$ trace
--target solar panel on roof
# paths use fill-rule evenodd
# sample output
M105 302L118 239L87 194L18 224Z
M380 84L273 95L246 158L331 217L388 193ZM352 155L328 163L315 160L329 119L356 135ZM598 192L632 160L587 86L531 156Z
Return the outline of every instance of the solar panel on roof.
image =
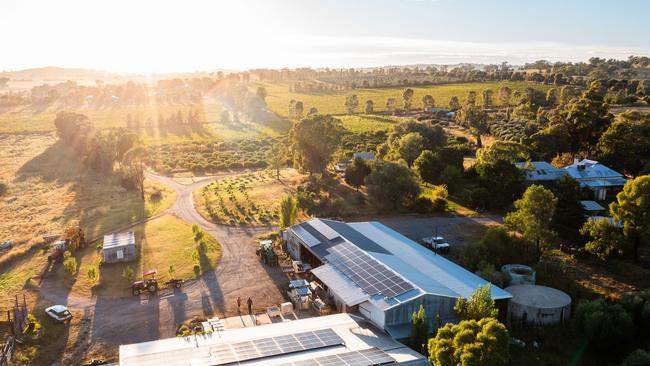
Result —
M307 222L307 223L324 236L329 240L333 240L334 239L340 237L339 233L319 219L314 219Z
M331 254L327 257L328 261L347 276L366 292L370 295L374 295L380 293L387 297L391 298L415 288L398 275L357 247L347 242L344 242L331 248Z
M343 340L331 329L322 329L322 330L303 332L291 335L286 335L268 338L217 345L210 348L211 358L215 361L214 365L221 365L290 353L316 349L344 344Z
M315 237L300 225L296 225L291 228L295 231L295 232L300 238L300 239L304 241L307 246L312 247L321 244L321 241Z
M305 360L300 360L286 363L278 366L361 366L384 365L396 363L396 360L380 349L375 348L371 348L366 350L356 351L324 356Z

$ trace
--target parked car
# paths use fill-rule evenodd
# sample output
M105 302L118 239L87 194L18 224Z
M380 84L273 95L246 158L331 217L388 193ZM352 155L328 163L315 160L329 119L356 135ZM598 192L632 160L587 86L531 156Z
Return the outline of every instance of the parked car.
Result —
M61 305L55 305L45 309L45 313L49 316L55 320L59 322L65 322L71 320L72 316L69 310L65 306Z
M450 246L444 238L439 236L433 237L426 237L422 239L422 242L430 249L436 252L446 253L450 251Z

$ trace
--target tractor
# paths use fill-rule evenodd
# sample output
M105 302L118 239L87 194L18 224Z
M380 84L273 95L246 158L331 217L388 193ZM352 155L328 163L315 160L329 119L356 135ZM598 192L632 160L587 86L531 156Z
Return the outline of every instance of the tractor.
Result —
M156 278L157 272L154 268L154 270L150 270L142 274L142 280L138 281L132 283L132 292L134 296L138 296L142 292L147 291L151 294L157 293L158 289L158 281Z

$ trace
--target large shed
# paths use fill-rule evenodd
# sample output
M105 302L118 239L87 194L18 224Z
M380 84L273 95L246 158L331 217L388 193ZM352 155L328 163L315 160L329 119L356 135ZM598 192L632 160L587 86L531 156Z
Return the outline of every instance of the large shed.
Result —
M136 259L135 240L135 236L134 232L125 232L121 233L113 233L104 236L103 247L103 259L105 263L126 262L131 261Z
M565 293L559 290L544 286L526 284L509 286L505 290L513 296L510 300L508 311L509 321L520 321L533 324L543 324L541 325L563 323L569 319L571 308L571 298Z

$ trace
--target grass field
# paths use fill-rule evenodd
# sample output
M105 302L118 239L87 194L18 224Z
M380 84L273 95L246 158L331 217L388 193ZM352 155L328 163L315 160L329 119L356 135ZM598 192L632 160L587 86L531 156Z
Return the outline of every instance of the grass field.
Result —
M346 91L318 93L295 93L289 91L289 84L285 83L255 83L251 85L251 90L263 85L267 90L268 95L266 99L269 109L281 116L287 116L290 99L303 101L305 111L315 106L321 114L346 114L345 105L346 95L357 94L360 102L357 112L363 112L366 100L374 100L374 110L378 112L385 111L386 101L389 97L395 98L399 108L403 107L402 93L404 88L400 87L375 89L358 89ZM482 102L482 89L492 89L494 93L494 103L498 103L497 98L498 89L503 86L508 86L514 92L519 90L523 94L526 88L531 87L545 91L552 86L530 82L487 82L485 83L470 83L452 84L435 86L411 87L414 91L413 108L422 108L422 96L429 94L433 96L436 106L448 106L451 97L456 95L463 104L469 91L475 91L477 95L477 104Z
M120 127L126 127L128 118L139 121L136 127L132 127L146 144L171 144L192 141L206 141L251 138L259 136L275 136L285 133L291 127L283 120L271 120L257 123L253 122L233 122L225 123L221 121L221 113L224 108L216 98L208 98L197 104L172 106L166 105L133 106L97 109L93 108L83 108L75 111L87 115L97 129L102 129ZM50 132L55 130L54 121L59 108L48 108L42 111L37 111L29 109L0 113L0 133ZM166 118L181 111L183 118L192 110L198 110L202 123L190 124L178 124L166 126L158 126L157 121L159 117Z
M277 180L274 173L268 170L234 176L217 181L202 188L194 193L195 206L203 217L210 221L232 225L273 225L278 224L279 216L279 206L281 198L288 194L294 194L297 186L306 177L293 169L284 169L280 173L281 181Z
M69 224L80 223L89 240L132 222L162 212L174 202L174 192L166 187L149 181L145 182L145 202L141 201L137 193L124 191L115 177L92 174L82 174L81 164L71 149L56 142L56 138L50 134L28 134L24 135L0 135L0 181L8 184L8 192L0 198L0 241L11 240L14 246L11 250L0 255L0 293L11 295L21 290L30 278L41 271L47 260L47 252L41 245L40 235L48 233L60 233ZM1 296L0 309L5 301L9 301L11 296Z
M337 116L336 118L340 119L344 128L353 133L374 133L380 131L384 131L389 132L393 130L394 126L405 119L396 117L373 115L358 114L360 115L349 115Z
M109 264L100 264L102 252L93 245L78 253L79 269L76 279L72 285L71 291L76 294L88 296L92 295L107 297L131 297L130 283L122 277L122 271L129 266L134 270L137 279L141 273L150 269L158 269L158 280L165 281L171 277L168 271L170 265L174 266L176 278L190 279L195 277L194 266L199 265L202 273L211 269L217 264L221 254L220 245L217 240L207 234L205 235L208 251L204 261L199 258L193 236L191 225L169 214L128 229L135 232L136 238L137 261ZM99 268L99 282L95 285L88 280L87 272L91 267ZM69 275L61 265L56 274L63 279L69 279Z

